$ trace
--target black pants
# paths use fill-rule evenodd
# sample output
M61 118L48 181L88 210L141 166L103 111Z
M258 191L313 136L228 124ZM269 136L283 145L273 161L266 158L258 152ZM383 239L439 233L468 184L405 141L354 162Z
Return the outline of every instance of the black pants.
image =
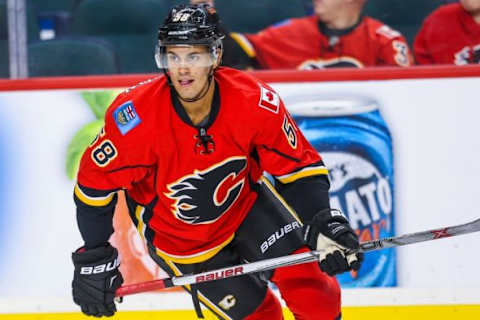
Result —
M237 231L233 240L215 256L204 262L193 264L180 264L165 260L156 254L154 248L150 246L149 251L154 261L158 264L171 276L178 276L183 274L196 273L264 259L287 255L305 245L302 235L302 224L293 212L270 185L263 183L258 186L258 198ZM267 272L240 276L216 281L197 284L198 297L201 302L221 319L241 319L254 312L257 307L262 303L268 288L267 281L271 276L273 272ZM190 285L184 288L190 292Z

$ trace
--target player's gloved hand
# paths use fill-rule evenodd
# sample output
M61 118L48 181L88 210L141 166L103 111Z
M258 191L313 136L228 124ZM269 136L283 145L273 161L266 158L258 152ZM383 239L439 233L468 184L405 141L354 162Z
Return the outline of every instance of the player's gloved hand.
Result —
M359 244L358 237L350 226L346 217L338 209L326 209L319 212L314 216L313 220L306 224L305 235L305 239L308 245L314 250L325 252L320 255L319 262L321 270L331 276L351 270L359 270L363 257L363 253L355 253L359 248Z
M73 298L74 302L80 306L83 313L87 315L99 317L104 316L113 316L116 311L116 307L114 302L115 292L123 283L123 278L118 269L120 262L118 256L118 251L108 243L103 246L87 250L83 247L72 253L72 259L75 267L72 288Z

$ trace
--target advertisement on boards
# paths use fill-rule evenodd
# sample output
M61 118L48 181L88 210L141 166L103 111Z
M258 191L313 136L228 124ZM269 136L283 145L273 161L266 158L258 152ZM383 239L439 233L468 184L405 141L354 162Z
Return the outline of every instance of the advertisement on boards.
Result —
M478 79L450 79L446 80L419 80L323 83L291 83L271 84L281 96L307 138L323 157L330 170L331 186L331 205L345 212L362 240L418 231L466 222L476 215L476 187L480 176L476 160L480 157L477 120L480 115L472 103ZM93 139L103 125L103 113L119 90L37 90L0 93L0 107L2 111L2 123L0 127L0 240L0 300L31 297L39 302L44 295L70 298L72 274L71 252L83 244L76 225L75 210L72 193L79 159L83 150ZM344 274L338 278L344 288L360 286L400 286L404 287L469 286L480 285L470 277L479 261L470 254L476 249L474 238L467 236L409 247L404 250L382 250L368 256L360 272ZM123 261L121 268L127 284L166 276L146 255L143 241L131 224L121 201L115 215L115 233L111 240L120 250ZM449 258L438 262L449 251Z
M19 296L25 294L40 295L44 289L54 295L63 296L69 292L72 268L69 254L82 244L76 224L72 192L81 155L103 126L103 114L120 90L49 90L6 93L0 94L0 101L4 122L1 131L0 139L3 143L0 168L3 172L0 184L3 221L10 221L2 224L1 245L2 273L14 282L2 280L2 295ZM342 153L337 147L341 146L352 149L365 149L354 144L364 139L359 137L349 145L338 141L348 130L322 141L315 136L320 117L298 117L300 127L330 165L332 184L332 206L340 208L349 215L362 240L368 240L374 237L390 235L393 228L393 185L390 139L382 119L378 118L378 130L383 136L379 141L386 152L379 154L373 152L363 155ZM119 249L122 260L121 270L126 284L142 282L165 276L165 274L148 256L144 243L131 222L121 195L114 217L114 233L110 241ZM394 254L384 251L366 258L365 267L360 272L342 275L338 278L344 286L382 286L395 284ZM286 105L294 107L297 102L301 105L305 101L291 98ZM37 285L32 287L22 274L28 273ZM43 275L51 273L51 264L56 266L55 277L49 278ZM360 130L366 136L374 137L378 134ZM32 248L26 256L21 248ZM369 269L377 270L374 275L370 272L362 272ZM37 265L34 270L29 269L32 264ZM20 288L29 288L27 293ZM341 175L351 169L347 175Z
M336 96L317 94L309 95L286 96L284 100L298 127L321 155L329 170L331 207L339 209L348 216L350 223L362 242L382 238L394 236L394 172L392 141L390 132L381 112L378 102L370 98L345 94ZM396 262L394 249L384 250L366 253L362 268L357 272L353 271L336 276L342 287L380 287L396 285Z
M2 273L0 299L7 297L17 298L40 297L45 295L62 297L70 295L73 266L71 262L71 252L83 244L76 224L73 188L81 155L103 126L104 112L119 90L60 90L56 91L31 91L0 94L0 106L4 123L0 129L1 156L0 161L0 238L0 269ZM121 249L122 261L121 269L127 284L166 276L148 256L143 242L130 222L124 203L119 201L114 220L115 232L110 241Z

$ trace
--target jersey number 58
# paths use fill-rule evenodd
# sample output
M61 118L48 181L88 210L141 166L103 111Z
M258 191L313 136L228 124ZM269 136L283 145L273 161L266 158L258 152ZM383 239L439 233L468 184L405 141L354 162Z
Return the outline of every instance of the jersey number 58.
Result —
M285 115L282 128L285 135L290 146L294 149L296 149L297 145L297 137L294 126L290 123L289 118Z
M106 166L111 161L117 156L117 152L116 149L113 144L110 140L105 140L98 146L94 149L92 150L91 155L92 160L99 166L102 167Z

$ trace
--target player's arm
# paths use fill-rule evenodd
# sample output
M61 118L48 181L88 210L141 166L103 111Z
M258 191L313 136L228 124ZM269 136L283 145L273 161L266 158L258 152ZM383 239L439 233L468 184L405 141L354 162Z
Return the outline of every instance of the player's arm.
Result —
M105 244L113 232L113 215L117 198L117 191L129 187L133 181L139 181L144 174L145 169L141 167L137 168L132 161L130 153L139 152L130 145L131 137L122 137L115 125L111 120L112 114L107 114L105 126L86 150L82 156L77 177L77 183L74 188L74 199L76 206L78 226L87 249L96 247Z
M289 27L275 26L270 26L256 33L240 33L232 32L229 34L231 39L235 41L237 45L252 62L252 67L259 69L267 69L271 68L271 63L269 61L272 54L277 54L284 51L284 49L281 43L281 39L290 37L287 32Z
M329 203L329 186L328 171L318 153L305 138L285 108L277 94L268 87L262 87L260 105L269 106L263 111L265 115L261 119L262 123L256 144L256 149L261 168L273 175L276 183L276 188L280 194L295 211L305 225L305 238L308 245L313 249L321 250L326 253L320 257L320 265L323 271L331 275L343 272L352 269L358 270L363 256L354 254L349 254L349 250L354 250L359 248L358 238L350 226L346 217L342 214L338 214L338 210L331 210Z
M85 244L83 245L87 249L95 248L108 242L108 240L113 232L113 215L117 200L117 194L115 189L111 190L103 190L86 187L78 183L74 187L74 198L77 213L76 215L78 227Z
M258 155L260 167L272 175L275 179L275 187L287 201L299 214L303 221L307 221L312 219L316 212L329 207L328 192L329 186L328 171L318 153L305 138L284 106L278 94L269 87L262 84L260 88L260 101L256 111L258 115L258 131L255 142L255 151Z
M123 279L118 269L119 262L117 250L109 244L108 240L113 232L113 215L117 199L116 191L122 186L109 178L107 169L109 162L118 157L117 143L112 141L103 128L93 143L87 148L82 157L78 175L78 181L74 188L74 199L76 206L76 214L78 227L85 244L72 253L72 260L75 267L72 287L73 301L79 305L84 314L94 316L112 316L117 310L114 302L115 290L121 286Z
M406 40L398 31L394 30L387 26L384 25L376 30L377 37L381 47L377 59L379 65L386 65L406 67L410 66L414 63L412 54L408 44Z
M256 54L255 50L251 44L248 40L243 34L234 32L229 32L224 27L222 28L225 32L226 36L224 40L224 55L222 59L222 65L223 65L239 69L260 69L261 67L258 62L256 58Z
M145 173L143 167L136 168L135 159L131 158L130 153L139 154L139 150L132 149L131 137L122 136L113 119L113 112L107 113L105 126L84 153L81 160L76 184L74 188L74 199L76 206L76 216L79 229L85 244L72 254L72 260L75 267L72 285L73 301L80 306L83 313L94 316L112 316L116 310L114 299L116 290L121 286L123 279L118 269L120 263L117 250L109 244L108 240L113 232L113 216L117 198L117 191L130 186L132 182L140 180ZM123 108L121 102L117 108Z

